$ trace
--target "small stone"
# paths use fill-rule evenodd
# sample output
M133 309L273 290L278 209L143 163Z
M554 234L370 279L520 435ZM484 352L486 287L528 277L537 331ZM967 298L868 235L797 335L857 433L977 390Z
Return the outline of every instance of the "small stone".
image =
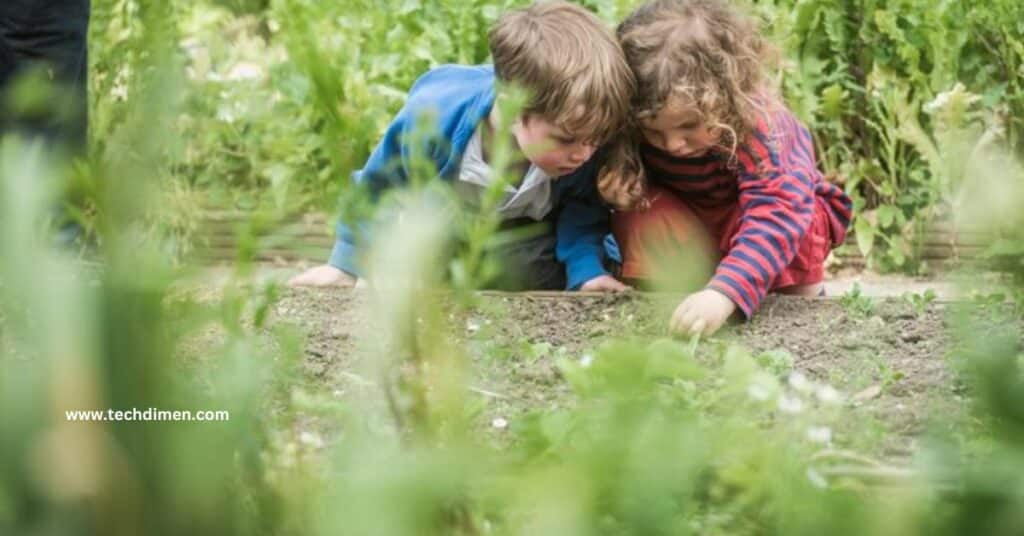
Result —
M919 342L923 340L923 338L920 334L916 333L903 333L900 337L902 341L908 343L913 344Z
M878 385L873 385L853 395L851 400L856 406L866 401L877 397L881 394L882 388Z

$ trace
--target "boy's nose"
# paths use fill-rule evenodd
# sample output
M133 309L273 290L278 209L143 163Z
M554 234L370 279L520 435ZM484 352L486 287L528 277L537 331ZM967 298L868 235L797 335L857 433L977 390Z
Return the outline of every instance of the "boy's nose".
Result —
M581 164L590 158L596 150L596 146L588 144L578 144L570 154L570 157L574 163L578 163Z

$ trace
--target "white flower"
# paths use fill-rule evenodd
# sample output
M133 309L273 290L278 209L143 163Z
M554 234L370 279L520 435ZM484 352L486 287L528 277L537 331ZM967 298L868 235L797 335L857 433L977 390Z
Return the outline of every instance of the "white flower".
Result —
M807 393L813 390L814 386L806 376L800 372L794 372L789 375L788 382L793 389L801 393Z
M217 119L230 124L235 122L236 118L232 110L226 107L221 107L217 113Z
M263 67L257 64L249 62L240 62L231 68L226 76L227 79L233 81L259 80L265 77Z
M830 428L825 426L816 427L812 426L807 429L807 438L811 441L817 443L827 444L831 443L832 437L832 433Z
M747 391L750 398L759 401L764 401L768 399L770 395L770 390L766 386L761 383L753 382L748 387Z
M797 396L785 394L779 398L778 409L784 413L797 414L803 412L803 401Z
M310 446L316 449L320 449L324 446L324 442L320 436L311 432L305 431L300 434L299 441L303 444Z
M823 385L815 392L819 400L824 403L833 405L841 403L841 396L839 392L830 385Z
M493 428L498 429L506 429L509 423L506 419L499 417L492 419L491 424Z
M587 353L582 355L579 360L580 367L587 368L593 365L594 358L592 354Z
M119 101L123 101L127 100L128 94L128 89L127 85L120 83L114 85L111 89L111 95L114 99Z
M480 324L472 320L467 320L466 327L467 331L471 333L476 333L480 328Z

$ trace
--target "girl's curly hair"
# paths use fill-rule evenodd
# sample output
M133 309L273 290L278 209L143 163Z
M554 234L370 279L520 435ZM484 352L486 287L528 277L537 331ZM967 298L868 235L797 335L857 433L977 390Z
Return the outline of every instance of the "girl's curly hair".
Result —
M772 99L766 72L777 60L777 51L762 38L754 20L740 13L723 0L656 0L639 7L618 26L617 35L628 62L637 79L638 88L632 103L635 118L640 119L656 115L672 98L691 104L700 112L705 123L722 131L721 146L735 148L756 127L757 117ZM600 191L607 201L618 208L635 206L641 199L629 200L614 196L613 191L643 191L643 174L633 172L631 166L638 158L625 155L630 149L619 149L624 155L611 160L602 174L605 180ZM611 167L617 162L630 164L619 169Z

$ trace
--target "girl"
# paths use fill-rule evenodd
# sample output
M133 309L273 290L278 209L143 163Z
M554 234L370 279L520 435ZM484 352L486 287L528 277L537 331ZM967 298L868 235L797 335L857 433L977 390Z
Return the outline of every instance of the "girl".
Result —
M618 36L639 84L633 110L639 131L638 144L627 144L603 171L598 184L603 197L617 209L612 217L612 229L623 256L622 278L642 284L655 276L655 244L692 244L696 233L710 240L711 255L720 259L706 288L686 298L674 311L670 326L676 332L711 334L738 309L747 319L756 311L768 290L813 297L822 293L823 265L828 252L843 241L851 215L851 201L840 189L824 180L816 164L811 136L770 89L765 72L772 54L751 20L717 0L658 0L638 8L618 27Z

